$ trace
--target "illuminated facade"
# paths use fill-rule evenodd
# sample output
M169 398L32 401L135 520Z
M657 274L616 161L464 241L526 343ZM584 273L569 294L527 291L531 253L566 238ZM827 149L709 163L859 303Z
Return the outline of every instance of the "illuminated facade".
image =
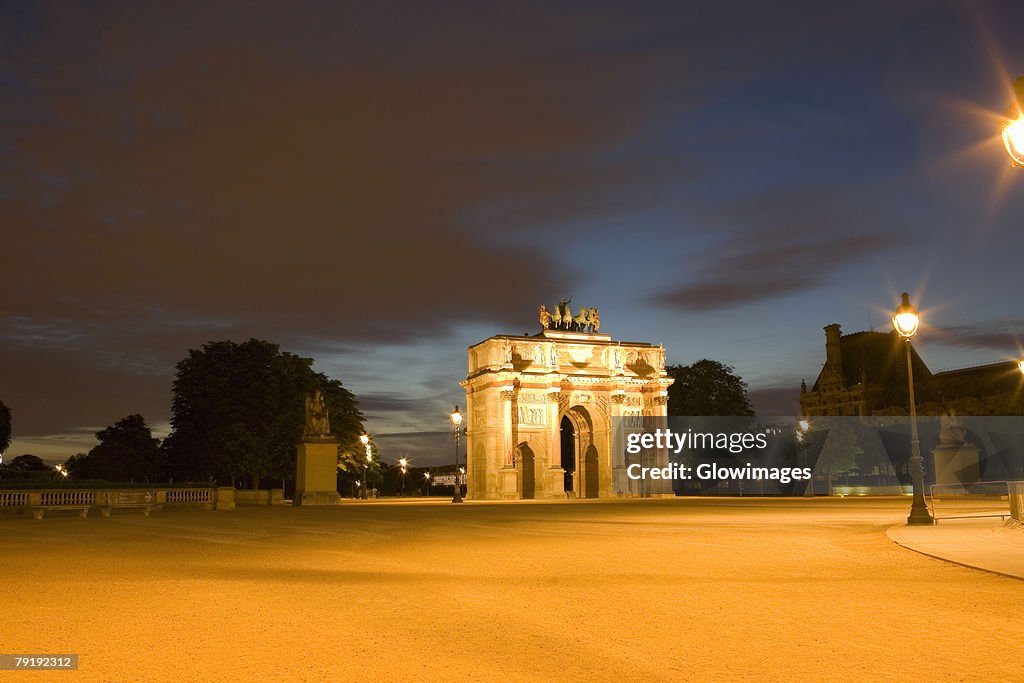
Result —
M614 341L607 333L545 328L535 336L497 335L468 348L468 374L461 384L466 392L467 416L467 491L469 499L486 500L548 498L592 498L616 495L659 495L671 492L665 482L638 482L627 479L624 464L612 456L623 451L614 444L617 418L666 417L668 389L673 380L665 373L665 348L644 343ZM667 463L666 453L655 459Z

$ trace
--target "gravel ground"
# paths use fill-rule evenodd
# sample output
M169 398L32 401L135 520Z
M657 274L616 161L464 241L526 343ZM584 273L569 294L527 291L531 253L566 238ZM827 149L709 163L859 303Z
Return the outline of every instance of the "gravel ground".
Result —
M884 529L906 517L905 499L802 500L678 499L505 504L353 503L334 508L246 508L230 512L158 511L148 518L133 510L102 517L0 518L3 609L0 653L80 653L80 671L45 674L0 672L2 680L186 681L523 680L994 680L1024 680L1023 582L944 563L898 547L886 538Z

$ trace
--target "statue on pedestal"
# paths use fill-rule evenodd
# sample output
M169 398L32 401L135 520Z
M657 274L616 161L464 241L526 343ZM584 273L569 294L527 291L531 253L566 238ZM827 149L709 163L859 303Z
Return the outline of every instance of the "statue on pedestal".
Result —
M962 420L956 415L955 411L950 410L945 414L940 417L939 443L943 446L959 446L965 444L965 438L966 430L963 426Z
M328 413L323 394L319 388L305 398L305 424L303 434L303 438L322 438L330 436L330 426Z

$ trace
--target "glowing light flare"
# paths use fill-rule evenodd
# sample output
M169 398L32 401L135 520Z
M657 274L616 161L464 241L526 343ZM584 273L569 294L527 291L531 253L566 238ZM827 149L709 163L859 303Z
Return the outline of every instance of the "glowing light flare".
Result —
M900 306L896 310L892 318L892 323L897 333L903 337L908 339L914 336L918 330L920 319L918 311L909 301L909 293L902 293L902 301Z
M1002 140L1007 153L1015 166L1024 166L1024 115L1015 120L1004 123L1001 133Z
M463 419L463 416L459 410L457 404L450 416L453 424L456 427L460 425Z
M1018 368L1023 375L1024 373L1024 359L1022 359L1018 361Z

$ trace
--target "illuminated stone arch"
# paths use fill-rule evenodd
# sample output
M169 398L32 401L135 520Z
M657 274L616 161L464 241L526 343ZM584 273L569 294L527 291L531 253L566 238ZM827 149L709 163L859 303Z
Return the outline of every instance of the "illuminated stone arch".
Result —
M535 498L604 497L627 491L620 485L625 479L625 462L616 462L614 445L616 420L639 415L667 416L667 391L673 380L665 373L665 348L646 343L615 341L607 334L546 329L536 336L496 335L468 348L469 369L462 386L466 390L468 482L469 497L480 500ZM572 462L577 476L567 491L567 471L562 467L560 429L563 418L568 418L577 437ZM669 489L650 488L648 494L671 494Z

